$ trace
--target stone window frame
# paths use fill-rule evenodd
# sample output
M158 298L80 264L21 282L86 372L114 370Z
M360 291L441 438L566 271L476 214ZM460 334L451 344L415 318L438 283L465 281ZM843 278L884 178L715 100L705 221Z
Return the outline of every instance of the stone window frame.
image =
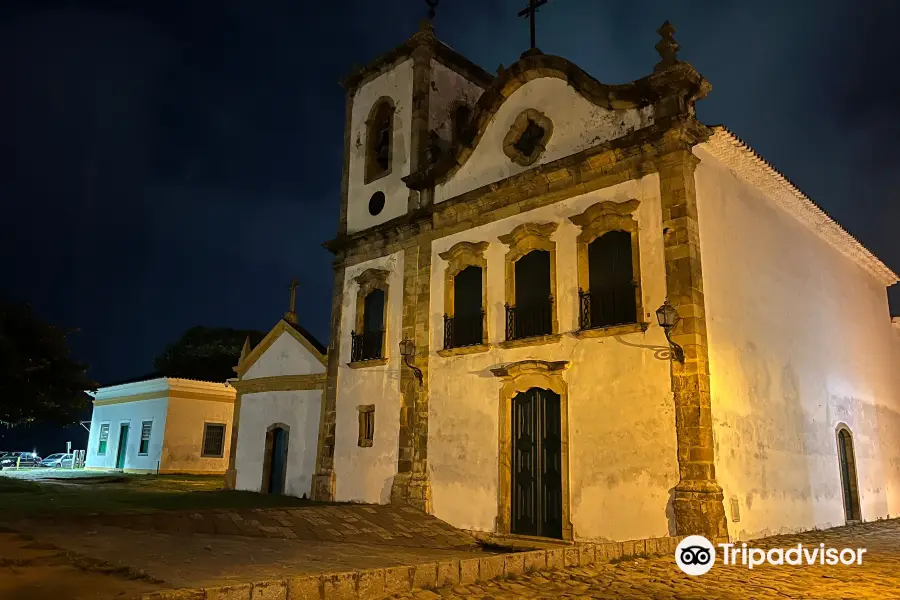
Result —
M545 114L533 108L529 108L521 112L516 118L503 140L503 153L516 164L522 166L529 166L536 162L546 149L553 132L553 123ZM525 155L515 147L517 143L531 121L532 121L544 130L544 134L540 141L530 155Z
M842 422L837 425L835 429L835 437L839 471L838 476L841 488L842 510L844 513L846 523L850 524L862 522L861 505L861 500L859 490L855 438L853 432L847 424ZM840 460L840 436L845 431L850 441L848 456L848 468L850 481L848 481L849 490L844 488L842 478L840 471L841 467ZM853 510L856 512L857 520L851 520L846 518L846 506L847 502L846 495L849 491L852 495Z
M578 321L580 314L580 305L576 311L576 321L574 329L578 336L591 337L624 333L623 329L647 330L648 324L644 320L640 262L639 225L634 215L641 202L636 199L630 199L624 202L604 201L593 204L581 213L570 217L570 221L582 229L576 240L577 269L578 285L580 290L590 290L590 274L589 245L604 234L614 231L623 231L630 234L631 240L633 280L635 284L636 323L582 330Z
M562 540L573 541L573 529L571 521L571 506L569 464L569 428L568 387L562 373L570 366L569 361L524 360L490 370L502 382L499 394L498 461L498 500L495 524L496 533L509 535L511 531L512 465L512 401L515 396L532 388L548 389L560 397L561 482L562 490Z
M505 332L500 347L514 347L539 344L556 341L560 336L557 307L558 303L557 284L557 259L556 242L552 238L560 223L554 222L538 223L528 222L516 226L510 233L498 236L498 241L510 247L505 256L505 303L512 307L516 306L515 283L515 266L517 261L535 249L550 252L550 289L553 300L551 304L551 332L542 336L512 340L505 340ZM506 327L504 313L504 333Z
M447 250L438 254L440 258L448 263L445 270L444 287L444 316L452 318L455 314L455 277L465 269L471 266L479 267L482 272L482 345L454 348L444 348L438 352L443 355L466 353L471 353L487 349L489 341L488 330L488 295L487 262L485 255L490 243L485 241L479 242L462 241L455 244Z
M269 425L266 430L262 470L262 476L260 488L261 493L268 494L268 485L271 473L271 462L268 458L272 452L272 447L274 443L274 436L273 431L279 428L285 431L285 446L290 452L290 433L291 427L287 424L281 422L277 422ZM287 478L286 476L289 459L287 459L282 466L282 480L284 483L284 488L281 495L286 495L287 491Z
M364 333L365 311L365 299L373 290L380 289L384 294L383 326L381 358L355 362L351 362L350 366L376 366L386 364L388 359L387 349L388 327L389 316L388 312L390 295L388 282L391 272L384 269L368 268L353 279L358 287L357 291L355 325L354 331L358 334Z
M375 411L376 409L374 404L368 405L357 405L359 430L358 433L358 447L372 447L374 442L375 418ZM367 416L371 414L371 437L366 437L366 421L369 417Z
M368 184L387 176L391 173L393 164L394 138L394 130L396 107L392 98L388 96L382 96L374 102L365 122L366 133L365 138L365 150L364 183ZM373 141L379 113L387 105L390 111L389 116L389 127L390 135L388 153L388 164L386 170L380 170L375 161Z

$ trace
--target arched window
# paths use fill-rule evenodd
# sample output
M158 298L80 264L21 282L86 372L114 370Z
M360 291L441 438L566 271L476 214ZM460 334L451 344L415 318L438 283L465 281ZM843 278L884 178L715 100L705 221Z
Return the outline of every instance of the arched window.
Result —
M587 321L582 328L595 328L637 322L637 308L635 300L635 290L631 233L626 231L609 231L588 244L589 289L582 294L582 305L587 304L587 311L583 305L582 312Z
M391 170L394 105L390 98L381 98L374 104L367 121L365 182L368 183L389 174Z
M550 270L551 260L550 252L543 250L533 250L516 261L515 266L515 292L516 304L514 308L512 340L552 334L551 324L552 320L551 311L552 305L551 274Z
M861 521L860 504L854 446L851 431L845 426L839 426L837 433L838 454L844 513L847 522Z
M459 104L454 110L452 116L452 143L457 146L461 141L462 135L467 125L472 113L472 108L464 104Z
M351 333L351 363L386 359L385 335L387 320L387 306L388 290L387 279L390 272L377 269L368 269L354 279L360 285L357 294L357 311L355 328Z

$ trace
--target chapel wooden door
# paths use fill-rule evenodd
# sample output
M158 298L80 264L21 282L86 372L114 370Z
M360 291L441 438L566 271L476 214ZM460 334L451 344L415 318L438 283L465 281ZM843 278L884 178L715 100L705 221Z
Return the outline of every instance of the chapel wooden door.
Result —
M286 430L280 427L276 427L268 433L271 435L271 452L268 458L269 462L269 472L268 493L273 494L283 494L285 491L285 481L287 462L288 438Z
M511 414L512 458L511 533L556 538L562 538L561 420L559 396L551 391L538 388L532 388L513 397Z

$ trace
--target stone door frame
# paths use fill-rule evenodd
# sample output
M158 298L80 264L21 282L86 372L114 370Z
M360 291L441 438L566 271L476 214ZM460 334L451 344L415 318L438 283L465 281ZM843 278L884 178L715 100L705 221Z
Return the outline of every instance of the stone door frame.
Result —
M571 516L569 463L569 420L567 384L562 376L563 371L569 367L569 361L555 361L525 360L491 370L493 374L503 380L499 395L498 458L498 502L495 529L497 534L511 535L512 461L512 437L511 428L512 402L515 395L533 388L539 388L551 391L559 396L560 406L560 435L562 502L562 539L571 542L574 538Z

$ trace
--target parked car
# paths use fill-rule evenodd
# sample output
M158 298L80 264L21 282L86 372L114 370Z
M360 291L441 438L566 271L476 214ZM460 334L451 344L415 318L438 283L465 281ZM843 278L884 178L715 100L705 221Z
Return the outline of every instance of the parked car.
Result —
M0 458L0 470L10 468L16 468L35 467L41 464L41 457L32 452L13 452L2 458Z
M48 456L41 461L41 465L45 467L60 468L72 468L74 461L74 454L59 453Z

